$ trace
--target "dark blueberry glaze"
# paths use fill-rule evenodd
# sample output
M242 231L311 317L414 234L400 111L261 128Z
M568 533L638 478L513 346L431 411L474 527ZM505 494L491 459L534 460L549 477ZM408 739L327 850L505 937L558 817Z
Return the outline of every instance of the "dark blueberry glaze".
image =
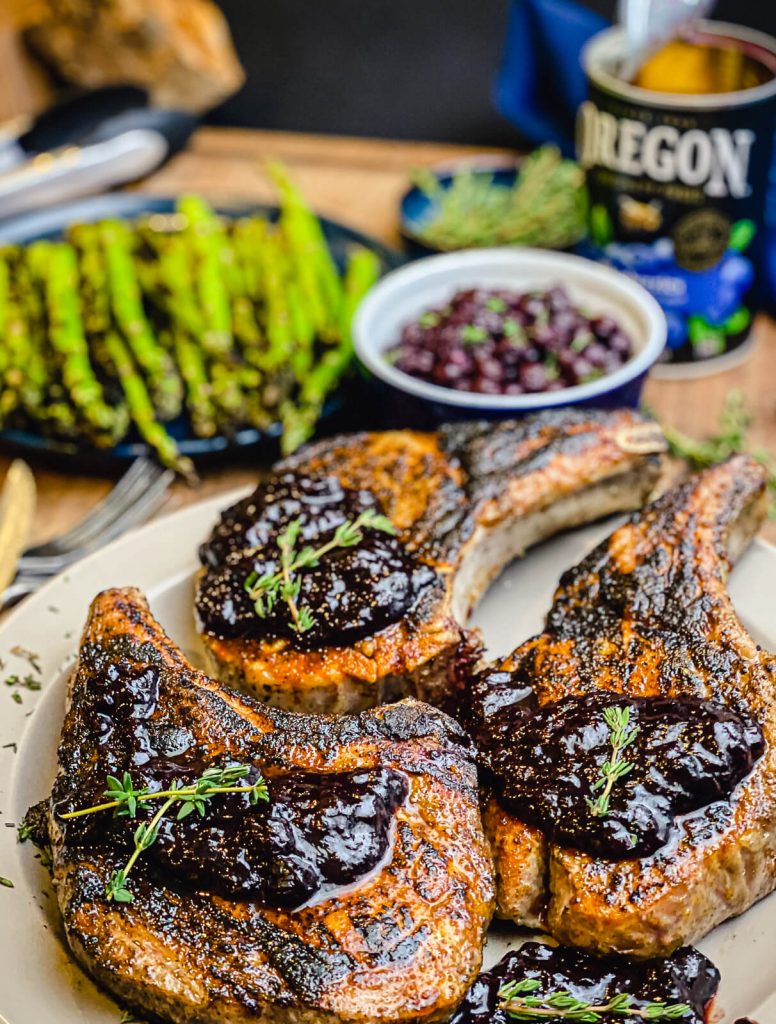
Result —
M265 617L259 616L243 585L252 571L261 576L279 569L278 534L296 518L302 521L299 546L319 546L329 541L338 527L368 509L378 508L375 499L368 491L344 489L333 476L316 479L288 474L260 485L253 495L225 511L207 542L199 550L205 572L197 593L197 612L202 630L219 638L263 639L267 637L286 637L302 649L349 644L398 621L415 606L422 592L437 581L435 573L408 553L398 538L374 529L365 529L362 543L329 552L316 567L306 568L299 573L301 588L298 603L310 610L315 624L303 634L295 632L287 604L280 599Z
M252 805L247 794L217 794L208 801L204 818L194 813L178 822L174 807L161 823L156 841L142 856L168 879L234 899L249 900L276 907L293 909L358 882L384 861L393 841L395 812L405 801L409 790L406 776L390 768L322 773L295 770L267 777L269 800ZM133 833L141 819L147 820L159 806L154 800L140 805L137 820L99 815L63 822L71 840L81 837L86 843L105 840L131 851ZM191 784L204 769L159 759L132 773L136 787L147 786L152 792L169 789L172 783ZM260 775L255 767L238 785L251 785Z
M526 822L542 829L554 843L607 859L650 856L666 843L677 817L729 798L736 785L748 775L765 749L760 725L720 704L693 698L636 698L602 692L567 698L539 707L534 699L492 679L493 686L483 699L484 713L478 736L483 762L500 803ZM621 755L634 767L614 784L607 815L596 816L588 803L598 795L592 789L612 751L610 731L603 716L606 707L629 707L631 724L639 727L634 741Z
M532 979L540 981L540 988L530 994L538 996L566 990L576 998L595 1005L605 1005L616 993L628 993L632 999L631 1007L638 1010L651 1002L663 1001L667 1005L682 1003L690 1006L690 1012L680 1018L683 1024L705 1024L709 1008L718 988L720 977L718 970L706 957L692 947L680 948L668 958L638 961L624 957L600 959L582 951L530 942L517 951L508 953L493 969L480 975L449 1024L512 1024L513 1019L504 1010L498 1009L500 988L508 982ZM613 1024L624 1019L621 1015L601 1014L601 1024ZM547 1024L558 1018L546 1017Z
M253 899L271 906L294 908L359 881L381 862L390 848L395 810L407 799L407 779L389 768L321 774L299 771L268 778L269 802L251 806L245 796L229 795L211 801L205 819L192 815L180 822L165 818L156 844L148 851L157 864L193 884L232 898Z

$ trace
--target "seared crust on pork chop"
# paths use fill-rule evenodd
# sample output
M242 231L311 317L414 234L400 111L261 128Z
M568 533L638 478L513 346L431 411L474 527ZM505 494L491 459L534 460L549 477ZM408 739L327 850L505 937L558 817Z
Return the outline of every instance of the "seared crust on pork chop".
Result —
M443 713L411 700L341 719L299 715L266 707L228 690L195 670L153 619L141 594L130 589L108 591L95 598L83 636L79 661L72 678L50 810L55 885L69 943L80 962L104 987L141 1013L188 1024L263 1022L303 1024L430 1022L447 1019L477 973L493 899L490 856L481 827L473 747L463 731ZM104 885L112 872L126 864L127 848L106 842L104 833L75 834L59 814L98 802L108 774L120 776L162 750L180 765L247 762L271 773L299 769L320 773L380 768L400 771L408 780L408 798L397 810L391 858L355 885L294 911L229 899L181 882L142 856L131 872L133 903L107 902Z
M730 798L677 820L669 843L644 859L608 861L549 844L540 831L521 822L490 797L483 813L497 867L497 913L524 925L543 925L561 942L602 953L621 952L646 957L667 954L683 944L694 942L720 923L746 909L776 886L776 658L758 647L737 618L724 585L732 563L745 548L766 514L765 472L754 460L742 456L698 474L633 517L562 578L544 631L485 673L483 693L488 693L488 673L518 690L529 686L542 704L601 689L634 696L703 697L752 717L762 727L766 752Z
M198 602L200 629L211 673L278 707L340 712L365 708L409 693L435 703L443 699L450 660L461 642L462 626L476 601L506 564L534 544L558 531L619 511L640 507L656 485L664 442L657 427L630 409L610 412L564 409L509 423L449 425L434 433L399 431L350 435L314 443L274 467L273 479L334 479L351 493L369 492L397 530L400 546L414 563L433 570L434 577L406 612L383 627L344 644L335 640L311 647L286 636L273 636L254 622L236 636L202 620L213 578L222 578L223 558L213 554L213 539L230 528L230 509L203 550L206 568L199 581ZM228 557L250 558L250 544ZM241 578L228 585L239 593ZM248 517L239 526L247 532Z

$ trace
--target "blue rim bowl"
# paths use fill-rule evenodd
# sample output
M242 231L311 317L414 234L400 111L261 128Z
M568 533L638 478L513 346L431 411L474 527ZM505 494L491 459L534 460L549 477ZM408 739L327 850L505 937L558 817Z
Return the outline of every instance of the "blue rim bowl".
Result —
M578 405L594 407L637 406L646 376L665 348L667 330L665 316L655 299L639 284L619 272L581 257L553 251L517 247L460 251L423 258L387 274L368 294L356 314L353 331L355 352L361 366L386 401L392 404L399 422L423 426L447 420L514 418L552 407ZM387 357L387 351L399 342L402 329L426 311L444 305L457 291L467 288L509 288L520 292L559 284L565 286L574 301L595 315L610 314L633 340L634 354L621 368L596 380L557 391L516 396L476 394L429 383L399 371Z

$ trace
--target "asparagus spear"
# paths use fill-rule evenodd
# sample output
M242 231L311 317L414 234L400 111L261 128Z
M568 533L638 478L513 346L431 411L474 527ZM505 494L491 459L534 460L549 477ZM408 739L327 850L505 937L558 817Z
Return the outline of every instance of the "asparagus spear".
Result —
M158 296L170 318L170 333L176 360L186 387L187 404L193 428L198 437L211 437L217 432L216 413L212 398L212 391L202 350L196 341L199 330L199 316L191 295L188 257L185 245L178 236L155 240L155 250L158 261L159 277L163 290Z
M223 268L225 281L231 303L232 329L242 357L246 363L257 371L261 370L266 341L260 326L258 312L254 304L260 295L260 278L258 272L258 259L249 242L241 249L240 234L236 228L232 233L223 254Z
M228 243L226 234L219 220L207 203L198 196L182 196L177 205L178 211L185 216L187 223L186 232L194 258L193 263L194 284L198 295L203 324L202 345L208 354L215 357L230 355L233 345L229 296L224 273L224 253Z
M262 301L263 296L260 259L259 261L256 248L257 234L262 236L265 228L265 222L262 218L254 217L252 218L243 218L235 222L232 228L231 237L235 254L242 273L246 296L256 303Z
M283 263L282 239L277 229L267 229L256 224L255 233L265 295L266 330L268 343L264 359L264 368L269 372L276 370L287 362L294 344L293 329L290 310L287 301L284 278L282 271Z
M9 379L9 374L13 366L18 331L14 322L17 312L11 296L11 275L10 262L13 257L13 250L5 248L0 251L0 328L4 342L0 347L0 422L4 423L8 415L18 404L18 397L14 378Z
M0 395L0 415L4 420L18 410L39 412L45 388L47 373L37 350L36 308L39 299L22 252L15 247L6 247L0 257L0 312L4 342L0 350L0 377L2 384Z
M360 301L379 276L380 268L379 257L370 250L359 248L349 252L344 281L344 295L340 311L339 344L324 353L319 362L307 375L301 386L299 402L297 406L286 404L282 411L283 432L281 446L283 453L290 453L311 436L327 396L336 386L350 364L352 357L352 320Z
M117 332L109 331L104 340L106 350L115 367L116 372L121 383L132 418L141 436L154 449L163 465L167 466L192 481L197 478L192 461L181 455L175 441L156 417L156 411L143 378L139 373L129 348Z
M147 379L149 390L160 416L169 420L181 413L182 385L173 361L154 335L146 316L132 252L133 232L130 226L120 221L104 221L100 227L106 262L108 285L113 316L137 363Z
M60 436L71 437L77 434L76 416L54 368L55 362L48 335L48 329L43 292L32 272L27 260L21 258L16 260L14 268L14 289L18 297L19 311L26 324L27 347L24 371L25 375L20 394L26 416L39 421Z
M112 316L105 255L102 249L101 230L98 224L81 224L70 227L67 237L79 253L82 282L82 306L84 325L96 363L106 373L111 372L113 365L105 349L104 340L111 326Z
M247 414L231 332L231 311L221 268L221 251L227 243L225 234L207 205L192 196L179 203L180 213L185 214L186 228L182 234L156 238L158 250L173 249L176 261L174 267L176 289L173 301L168 303L173 316L184 320L187 330L205 355L198 368L203 370L209 383L209 394L214 411L215 424L228 432L245 421ZM192 368L196 356L190 346L184 343L186 363ZM204 425L205 418L198 416L198 421Z
M120 384L131 417L140 435L155 451L163 464L188 477L194 477L193 464L179 453L176 442L157 419L154 405L146 385L129 348L120 335L112 319L107 284L107 272L105 256L100 243L100 228L90 225L81 225L70 234L79 246L84 287L84 315L93 351L99 352L102 365Z
M296 270L299 274L306 300L310 303L311 314L318 332L325 340L336 341L342 295L342 285L336 265L332 257L320 222L307 205L300 191L293 183L282 165L273 161L268 169L280 194L283 228L294 256Z
M51 344L59 359L64 386L89 438L98 446L112 446L125 434L128 424L126 410L122 407L112 408L105 400L102 388L92 368L79 305L79 291L80 281L76 252L69 243L35 242L27 250L31 268L43 280Z

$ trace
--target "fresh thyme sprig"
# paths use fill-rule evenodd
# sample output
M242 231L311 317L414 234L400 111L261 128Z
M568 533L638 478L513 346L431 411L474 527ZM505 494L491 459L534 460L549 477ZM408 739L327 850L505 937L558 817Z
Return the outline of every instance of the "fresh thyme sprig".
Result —
M719 416L718 432L703 439L694 439L666 423L661 422L661 428L669 447L670 454L685 461L692 469L700 470L714 465L737 453L749 454L765 467L767 474L767 485L770 497L769 516L776 519L776 459L765 449L752 446L749 440L749 431L754 422L754 416L747 407L742 392L734 388L727 394Z
M588 808L594 816L602 817L608 815L611 794L615 784L631 772L635 764L622 758L622 753L634 740L639 730L639 725L630 726L630 708L613 706L605 709L603 713L604 720L610 731L611 755L601 767L599 778L592 787L593 792L603 790L595 800L587 799Z
M596 1024L606 1015L653 1021L675 1020L687 1016L691 1011L691 1007L684 1003L667 1004L655 1001L638 1008L633 1006L633 997L627 993L618 993L610 997L605 1004L593 1004L576 998L569 991L557 991L544 995L534 995L542 984L536 979L525 979L508 983L499 989L500 1008L516 1021L571 1021L580 1024Z
M280 567L278 571L260 576L254 571L246 579L244 585L246 592L253 602L257 615L264 618L271 613L278 599L284 600L290 610L294 631L304 633L314 626L315 620L309 609L298 604L301 587L300 570L316 567L324 556L335 549L354 546L363 540L364 529L369 528L394 535L396 531L388 518L373 509L367 509L354 520L347 520L338 527L330 540L316 549L309 545L297 550L297 543L302 527L302 518L293 519L279 535Z
M125 867L112 873L106 886L106 897L117 902L132 903L133 895L126 885L126 879L140 855L156 841L162 820L174 804L180 804L175 820L180 821L196 810L204 818L207 803L214 795L226 793L248 793L251 805L268 799L268 790L264 778L260 776L254 784L240 786L235 784L250 773L249 765L235 765L226 767L213 766L205 770L197 780L186 786L174 781L168 790L150 792L148 787L135 788L130 774L126 771L122 777L108 776L106 789L103 795L111 799L103 803L60 815L62 819L71 819L112 809L115 816L135 817L139 803L155 800L163 800L160 807L148 821L140 824L134 834L134 850Z

